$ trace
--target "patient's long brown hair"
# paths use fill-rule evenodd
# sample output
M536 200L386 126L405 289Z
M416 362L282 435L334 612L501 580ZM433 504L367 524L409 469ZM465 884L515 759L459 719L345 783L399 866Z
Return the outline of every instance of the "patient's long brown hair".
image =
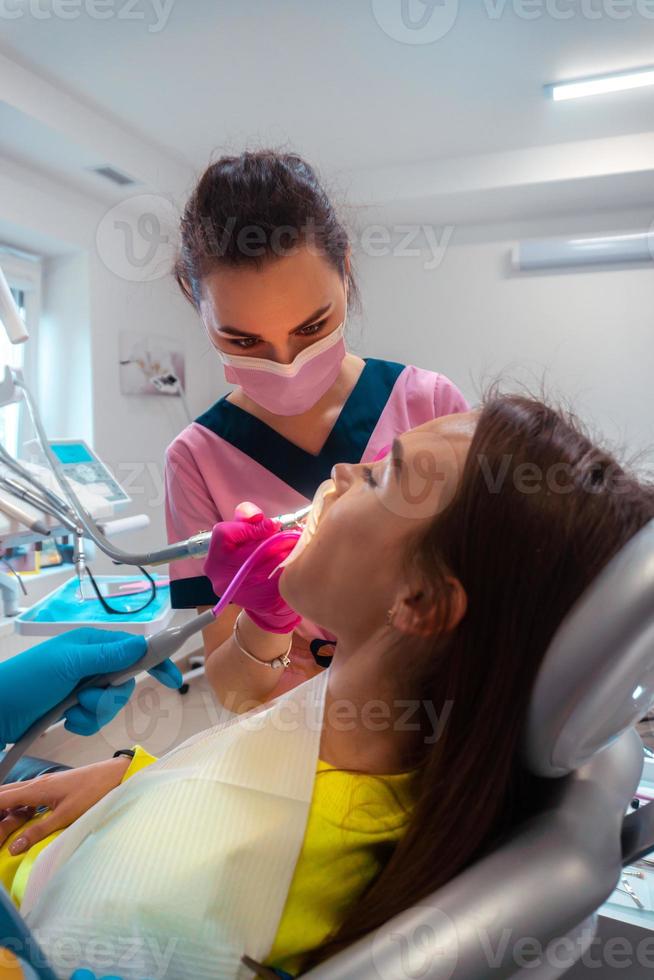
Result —
M439 602L447 595L447 579L453 575L463 584L468 600L467 613L455 631L420 648L400 648L403 672L409 658L415 669L415 698L434 701L437 711L448 701L453 705L441 736L424 757L416 773L417 802L406 833L383 869L346 918L339 932L309 957L307 969L344 948L435 891L472 862L529 810L531 782L519 764L519 742L536 673L555 631L571 607L616 552L654 516L654 489L626 473L612 457L592 444L573 417L528 397L493 395L483 407L456 497L411 548L410 567Z

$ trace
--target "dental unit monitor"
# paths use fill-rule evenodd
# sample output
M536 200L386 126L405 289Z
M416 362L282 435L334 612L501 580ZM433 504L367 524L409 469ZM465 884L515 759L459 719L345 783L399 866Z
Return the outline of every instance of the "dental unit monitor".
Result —
M84 487L90 492L105 499L114 506L131 503L131 499L95 451L91 449L84 440L59 439L50 443L50 448L58 459L67 478Z

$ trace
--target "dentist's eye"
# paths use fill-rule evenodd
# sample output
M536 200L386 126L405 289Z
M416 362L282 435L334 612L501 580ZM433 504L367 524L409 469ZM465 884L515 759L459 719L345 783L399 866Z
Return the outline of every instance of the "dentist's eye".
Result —
M298 331L297 334L299 336L311 336L321 331L326 324L328 320L324 319L323 320L313 324L307 326Z
M373 474L372 468L368 466L364 466L363 472L364 480L369 486L377 488L378 484Z
M248 349L252 347L258 343L258 340L255 338L244 338L242 339L230 340L231 344L242 349Z

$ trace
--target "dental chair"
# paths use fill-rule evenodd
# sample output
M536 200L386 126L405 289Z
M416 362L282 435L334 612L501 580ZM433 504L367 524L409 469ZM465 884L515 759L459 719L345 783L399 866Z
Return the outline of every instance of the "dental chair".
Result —
M552 642L535 683L523 743L524 765L541 781L542 799L538 811L515 829L509 838L434 894L306 975L314 980L492 980L554 980L570 970L594 940L597 911L617 886L623 868L654 849L654 804L624 816L640 781L643 765L643 745L634 727L654 702L654 520L615 557L563 622ZM11 905L4 914L0 895L0 946L11 934L10 916L17 931L22 925Z

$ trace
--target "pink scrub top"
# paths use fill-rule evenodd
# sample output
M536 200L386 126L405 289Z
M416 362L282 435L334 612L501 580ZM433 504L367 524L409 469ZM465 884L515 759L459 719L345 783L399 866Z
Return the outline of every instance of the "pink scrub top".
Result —
M244 500L253 501L270 517L298 509L310 502L319 484L330 477L332 467L339 462L371 462L394 438L423 423L442 416L468 411L467 402L455 385L443 375L411 366L375 359L365 359L365 365L320 453L315 455L296 446L259 419L223 398L178 435L167 451L165 476L167 529L169 542L182 540L198 532L211 529L218 521L231 519L236 506ZM207 577L203 575L203 561L191 559L171 563L171 603L176 609L215 605L218 600ZM315 660L323 667L329 659L319 656L318 649L327 635L305 619L297 630L311 642Z

